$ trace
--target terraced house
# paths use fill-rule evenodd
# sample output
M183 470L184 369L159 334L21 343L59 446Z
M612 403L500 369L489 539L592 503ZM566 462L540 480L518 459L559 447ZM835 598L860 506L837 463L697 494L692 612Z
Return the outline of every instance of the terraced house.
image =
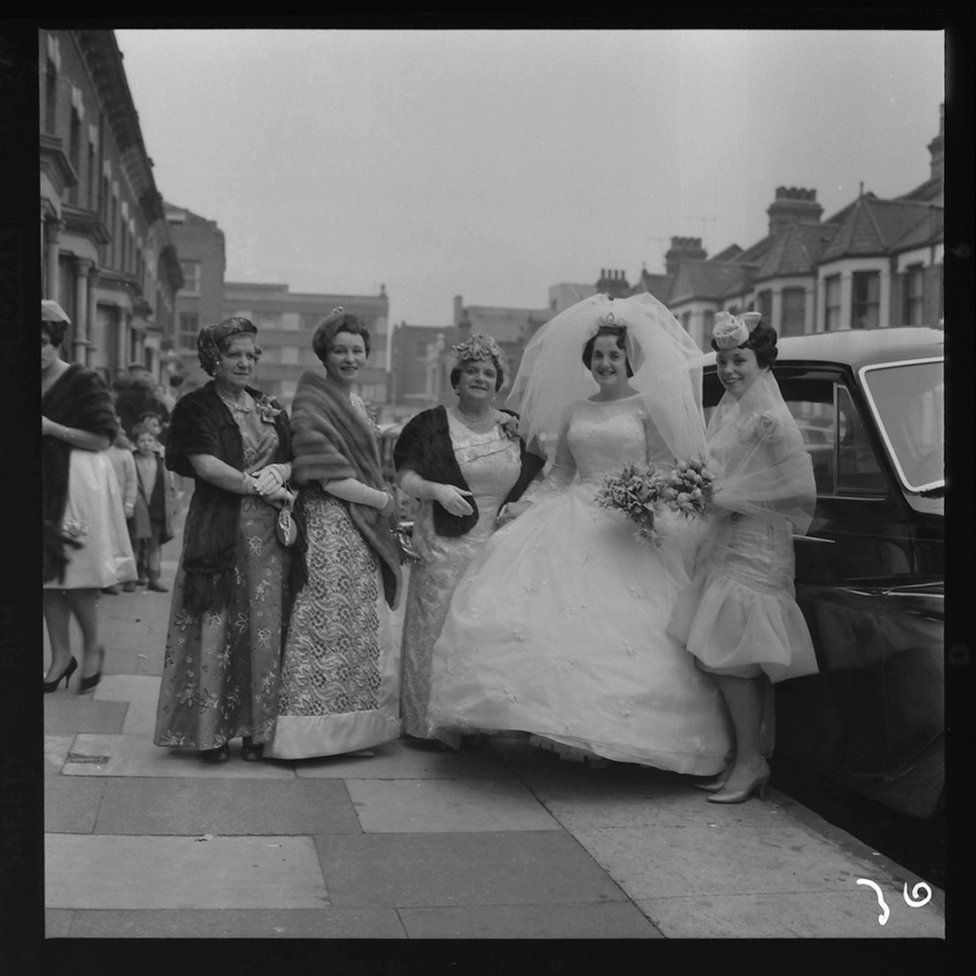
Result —
M759 310L782 336L824 331L909 325L941 326L943 314L944 105L937 134L928 145L931 172L926 180L899 197L885 200L863 190L856 199L824 221L814 189L779 186L768 210L768 235L744 249L734 244L708 259L698 237L672 237L664 274L643 273L632 291L649 291L668 306L700 345L711 332L714 313L724 308L732 311Z
M41 283L44 296L58 301L72 319L64 355L99 371L108 382L132 361L142 362L159 379L165 338L172 334L176 294L183 283L179 262L168 231L162 200L157 188L113 31L39 30Z

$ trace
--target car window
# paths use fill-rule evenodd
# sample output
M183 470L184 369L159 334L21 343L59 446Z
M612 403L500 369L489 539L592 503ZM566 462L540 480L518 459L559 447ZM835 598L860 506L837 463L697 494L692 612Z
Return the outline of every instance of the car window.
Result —
M921 491L944 482L944 366L941 360L900 363L866 368L863 372L866 387L900 477L909 490Z
M846 386L840 378L835 376L785 373L777 375L784 398L798 426L812 461L819 496L845 495L862 497L885 495L886 482L862 417Z

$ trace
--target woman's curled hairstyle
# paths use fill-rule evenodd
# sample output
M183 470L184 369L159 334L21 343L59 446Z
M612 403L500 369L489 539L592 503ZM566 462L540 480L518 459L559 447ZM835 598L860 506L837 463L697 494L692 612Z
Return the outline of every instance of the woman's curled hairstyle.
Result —
M56 321L41 319L41 332L46 335L51 345L55 347L60 347L62 343L69 324L64 321Z
M232 316L217 323L204 326L199 333L197 341L198 359L202 369L209 375L213 376L220 362L221 355L226 352L232 339L239 334L257 335L257 327L245 316ZM256 353L260 356L260 349L256 348Z
M588 370L591 368L593 354L596 342L599 337L608 335L615 336L617 347L625 351L626 373L628 378L633 376L634 372L629 359L626 355L626 326L620 325L600 325L597 331L587 342L584 346L582 354L582 361Z
M347 312L340 306L332 311L320 324L315 330L312 343L313 350L320 361L325 364L327 355L334 344L335 336L340 332L345 332L362 337L367 357L370 352L370 338L368 328L364 320L360 316Z

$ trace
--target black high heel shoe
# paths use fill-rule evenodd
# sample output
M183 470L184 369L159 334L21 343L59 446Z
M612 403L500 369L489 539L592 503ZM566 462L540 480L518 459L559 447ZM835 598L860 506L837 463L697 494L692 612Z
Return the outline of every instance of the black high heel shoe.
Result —
M251 737L245 736L242 739L241 757L244 761L253 762L259 761L263 759L263 755L264 743L254 744Z
M77 661L73 655L69 664L59 677L52 681L43 681L43 689L45 693L55 692L62 679L64 679L66 690L68 686L68 681L78 666Z
M99 659L99 666L97 672L90 676L81 678L79 686L79 693L89 690L97 686L100 682L102 675L102 670L104 659L104 646L98 647Z
M225 763L230 759L230 751L228 743L224 743L221 747L199 751L198 756L204 762L220 764Z

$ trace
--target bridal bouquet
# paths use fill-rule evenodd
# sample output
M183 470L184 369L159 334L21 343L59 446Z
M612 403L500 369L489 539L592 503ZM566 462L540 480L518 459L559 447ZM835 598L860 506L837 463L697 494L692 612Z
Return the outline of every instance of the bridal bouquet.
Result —
M596 501L601 507L620 511L637 524L638 529L635 536L656 545L660 545L660 536L655 527L655 516L661 501L661 493L667 480L650 465L627 464L618 472L604 476L604 482L596 497Z
M702 457L680 461L670 473L662 478L658 488L661 502L671 510L686 517L702 517L707 510L711 497L713 482L713 476Z

